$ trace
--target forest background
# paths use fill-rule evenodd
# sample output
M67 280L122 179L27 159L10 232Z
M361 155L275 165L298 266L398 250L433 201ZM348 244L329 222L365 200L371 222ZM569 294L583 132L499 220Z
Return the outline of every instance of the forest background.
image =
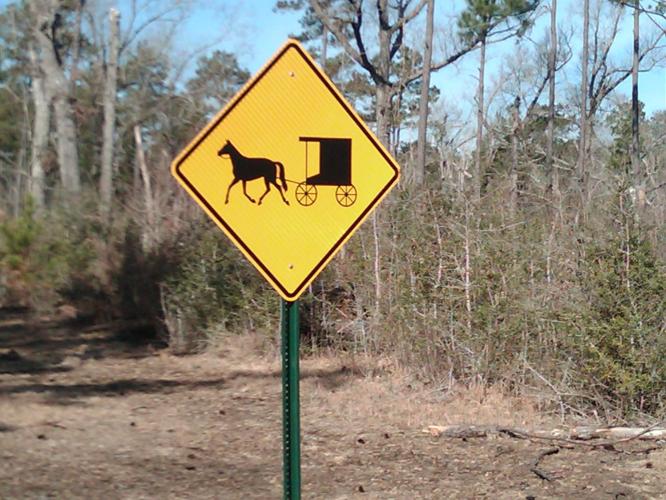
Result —
M471 0L449 3L432 0L281 0L271 4L276 16L299 20L294 35L301 39L403 167L402 182L303 296L301 333L306 354L322 352L390 359L443 390L462 384L494 385L515 394L537 395L544 408L577 417L595 413L607 421L665 417L666 401L666 81L658 82L666 62L666 3L660 0L586 0L559 13L557 0ZM241 62L246 43L242 18L203 43L189 43L198 4L191 1L127 0L116 5L94 0L35 0L4 3L0 9L0 305L27 308L38 317L68 312L81 320L140 320L178 352L202 349L241 332L252 332L274 350L278 331L278 297L170 177L169 162L251 76ZM233 36L235 50L220 50L218 45ZM234 16L233 4L221 3L221 12Z

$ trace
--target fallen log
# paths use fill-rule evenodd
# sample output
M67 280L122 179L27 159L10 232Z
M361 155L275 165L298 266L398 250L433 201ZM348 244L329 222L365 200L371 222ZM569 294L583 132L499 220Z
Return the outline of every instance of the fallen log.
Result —
M436 437L441 436L451 438L475 438L486 437L499 434L505 434L515 437L560 440L569 442L584 441L599 439L613 440L617 443L635 439L644 440L666 440L666 428L660 427L637 428L631 427L603 427L599 428L587 427L575 427L570 429L532 430L499 426L451 425L443 426L431 425L421 431Z
M485 426L463 425L455 425L443 426L431 425L422 431L437 437L459 438L460 439L485 437L499 433L497 426Z
M615 427L599 428L577 427L570 430L569 438L582 440L601 439L628 439L657 440L666 439L666 428L656 427L641 428L631 427Z

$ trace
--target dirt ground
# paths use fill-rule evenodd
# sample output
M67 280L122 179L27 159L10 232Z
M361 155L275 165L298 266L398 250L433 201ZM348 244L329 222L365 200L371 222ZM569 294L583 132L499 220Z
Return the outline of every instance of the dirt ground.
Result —
M131 332L105 327L72 327L55 322L29 325L20 316L2 313L0 327L0 498L216 498L280 498L282 494L280 373L278 360L258 356L251 337L237 337L217 353L176 357L158 345L133 342ZM481 391L445 391L415 384L409 377L375 362L373 370L357 360L318 359L302 361L301 403L303 497L328 499L365 498L666 498L666 447L652 443L629 442L618 452L577 447L544 457L537 468L551 480L541 479L531 469L539 454L554 447L552 443L537 443L505 437L466 439L437 438L421 432L429 424L469 423L532 426L557 425L534 411L527 402Z

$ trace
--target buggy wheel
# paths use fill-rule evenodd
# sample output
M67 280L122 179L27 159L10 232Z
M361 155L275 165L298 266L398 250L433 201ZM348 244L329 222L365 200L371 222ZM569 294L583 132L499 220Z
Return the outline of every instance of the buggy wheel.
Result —
M339 204L344 207L348 207L354 204L357 197L357 193L356 188L352 185L341 185L336 188L336 199Z
M297 185L296 190L296 198L297 202L303 206L308 206L313 205L317 198L317 189L315 185L304 183L306 182L302 182Z

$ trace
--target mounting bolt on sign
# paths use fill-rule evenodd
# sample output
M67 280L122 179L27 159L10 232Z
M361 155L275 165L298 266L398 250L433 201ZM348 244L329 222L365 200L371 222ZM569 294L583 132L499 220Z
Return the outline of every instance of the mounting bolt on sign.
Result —
M173 161L172 172L175 178L282 297L281 324L283 364L284 456L285 498L300 498L300 443L298 385L298 298L399 180L399 166L335 86L298 42L289 39Z

